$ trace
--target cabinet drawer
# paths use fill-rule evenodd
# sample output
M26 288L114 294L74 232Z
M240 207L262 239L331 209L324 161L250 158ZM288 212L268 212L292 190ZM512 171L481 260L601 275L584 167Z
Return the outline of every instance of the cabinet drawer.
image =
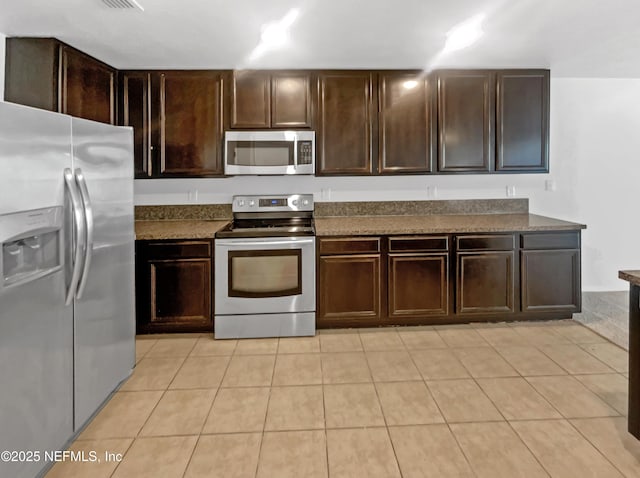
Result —
M485 235L463 236L459 236L456 238L458 251L494 250L514 250L515 242L513 234L499 234L497 235Z
M448 237L444 236L430 237L407 237L402 236L398 237L389 237L389 251L392 252L419 251L448 251Z
M580 232L564 232L562 233L550 233L522 234L521 239L521 249L580 249Z
M344 254L372 253L376 253L380 252L380 237L373 237L371 238L324 238L319 240L319 250L321 255Z
M205 258L211 257L211 243L208 241L186 241L182 242L154 242L148 243L144 246L147 256L151 258L165 259L174 258L192 258L196 257Z

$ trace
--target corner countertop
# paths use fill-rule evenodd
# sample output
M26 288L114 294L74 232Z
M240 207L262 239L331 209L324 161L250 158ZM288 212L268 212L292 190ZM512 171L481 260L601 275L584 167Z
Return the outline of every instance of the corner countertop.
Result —
M213 239L216 232L226 226L230 220L139 220L135 222L135 232L136 240L189 239Z
M640 270L626 270L624 271L619 271L619 278L629 282L633 285L640 286Z
M410 216L367 216L345 217L321 217L315 219L316 236L367 235L390 235L413 234L454 233L533 231L578 230L585 229L585 225L532 214L476 214L472 215L432 215Z

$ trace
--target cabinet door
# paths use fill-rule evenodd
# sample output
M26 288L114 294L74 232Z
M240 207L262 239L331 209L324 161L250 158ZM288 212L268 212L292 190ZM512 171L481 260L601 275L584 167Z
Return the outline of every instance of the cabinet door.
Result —
M549 70L514 70L512 71L502 71L497 73L496 133L497 137L496 171L548 172L549 105Z
M529 250L521 251L521 282L522 312L555 311L580 312L581 291L580 280L580 250Z
M374 113L377 109L373 93L375 89L375 78L372 72L325 72L319 74L319 90L317 132L317 175L330 174L369 175L375 172L375 157L377 149L371 146L378 142L373 132L377 130Z
M271 128L311 128L312 124L311 117L311 86L310 75L305 72L277 72L272 74L271 79Z
M147 73L124 73L121 75L122 95L121 125L133 127L134 135L134 170L136 178L147 178L152 176L151 160L151 121L151 75Z
M457 281L456 288L457 314L500 313L511 313L515 311L514 300L514 251L492 251L488 252L457 252Z
M389 270L388 293L389 317L416 317L448 314L448 254L389 254Z
M431 105L428 82L424 74L400 72L385 72L379 74L379 101L380 105L379 120L379 157L381 173L422 172L431 172L432 122Z
M149 326L173 323L177 325L181 323L189 325L200 324L206 324L211 322L211 259L193 259L161 260L150 260L150 268L151 312Z
M381 319L381 257L379 253L369 255L351 255L321 256L319 260L318 321L340 319Z
M115 70L69 47L62 46L60 55L61 81L60 89L61 95L59 108L60 112L78 117L105 123L115 124L115 106L114 102Z
M231 128L269 128L271 125L270 121L271 115L271 83L269 71L251 71L245 70L243 71L234 71L231 89Z
M221 149L223 135L222 112L223 78L220 73L206 73L168 72L160 75L160 135L159 142L160 148L159 168L154 176L166 177L177 176L214 176L223 174Z
M438 100L438 170L442 172L487 172L493 170L494 140L494 94L495 86L493 73L487 71L467 70L441 72L437 74Z

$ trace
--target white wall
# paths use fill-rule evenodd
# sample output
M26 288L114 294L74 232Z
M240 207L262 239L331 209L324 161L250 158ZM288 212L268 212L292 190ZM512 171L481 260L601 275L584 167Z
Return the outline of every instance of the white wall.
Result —
M0 34L0 101L4 100L4 87L5 65L5 43L6 35L1 33Z
M617 279L617 270L627 268L640 268L640 255L637 245L640 234L640 224L631 217L640 179L640 80L616 79L585 79L553 78L551 86L551 174L525 175L501 175L429 176L325 178L305 177L240 177L220 179L200 179L135 181L136 204L177 204L230 202L232 195L283 192L313 192L318 200L381 200L505 198L507 186L516 186L516 197L530 197L530 212L587 224L588 228L583 234L583 290L624 290L628 285ZM555 181L556 191L545 191L545 180Z

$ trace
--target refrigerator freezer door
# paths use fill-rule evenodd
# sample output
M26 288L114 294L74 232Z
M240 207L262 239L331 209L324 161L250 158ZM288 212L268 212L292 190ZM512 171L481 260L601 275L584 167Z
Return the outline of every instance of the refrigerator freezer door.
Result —
M65 307L65 288L68 277L64 267L57 270L51 255L45 251L51 241L63 241L69 237L68 229L62 228L56 233L43 225L46 237L29 234L38 226L32 222L42 220L44 216L34 216L23 232L15 231L3 238L3 253L23 261L22 266L5 263L1 269L9 278L21 266L26 280L15 281L0 290L0 450L39 451L62 449L73 432L72 307ZM0 215L45 208L52 211L64 205L63 169L71 167L71 118L57 114L0 102ZM46 464L42 461L0 462L0 477L34 477ZM52 273L37 277L37 267L44 269L50 268ZM32 236L21 243L7 244L23 235ZM62 265L69 260L61 256L58 261ZM28 254L44 256L29 259ZM1 227L6 233L9 227Z
M133 181L133 134L131 128L120 128L84 120L72 118L73 152L73 167L82 196L89 199L92 212L89 238L93 246L88 248L84 263L89 265L80 278L83 290L75 299L74 346L75 429L82 427L120 382L130 374L135 362L134 254Z

